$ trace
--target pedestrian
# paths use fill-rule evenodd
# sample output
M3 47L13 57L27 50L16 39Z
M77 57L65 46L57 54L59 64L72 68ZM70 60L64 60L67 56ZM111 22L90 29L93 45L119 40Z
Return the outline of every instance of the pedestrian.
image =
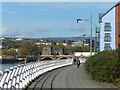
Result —
M81 66L80 65L80 61L78 57L77 59L77 67Z
M73 64L76 65L76 58L73 59Z

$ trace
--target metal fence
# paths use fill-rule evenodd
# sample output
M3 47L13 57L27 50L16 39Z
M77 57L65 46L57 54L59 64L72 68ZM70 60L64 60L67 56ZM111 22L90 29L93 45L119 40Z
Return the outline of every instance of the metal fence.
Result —
M5 72L0 71L0 89L9 88L13 89L16 88L24 88L31 82L40 75L46 72L60 67L65 66L72 64L72 59L66 59L62 60L53 60L47 61L33 62L29 63L16 66L13 68L12 66L10 69L6 69Z

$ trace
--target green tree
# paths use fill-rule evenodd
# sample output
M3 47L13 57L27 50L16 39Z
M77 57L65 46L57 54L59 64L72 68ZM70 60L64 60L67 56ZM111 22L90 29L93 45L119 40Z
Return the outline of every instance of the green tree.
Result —
M9 49L3 49L2 51L2 55L8 55L7 50Z
M10 50L9 48L7 52L8 54L9 55L15 56L16 54L16 50L14 48L10 48Z
M36 55L40 53L39 49L40 51L38 44L37 46L33 40L26 40L22 42L21 47L18 48L18 53L21 55Z

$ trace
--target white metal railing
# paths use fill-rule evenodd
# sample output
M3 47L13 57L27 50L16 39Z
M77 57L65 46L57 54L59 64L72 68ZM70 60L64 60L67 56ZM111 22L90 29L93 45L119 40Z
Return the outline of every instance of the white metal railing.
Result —
M47 61L33 62L29 63L16 66L13 68L12 66L10 69L6 69L5 72L0 71L0 89L9 88L24 88L37 77L42 74L46 72L60 67L65 66L72 64L72 59L67 59L63 60L55 60Z

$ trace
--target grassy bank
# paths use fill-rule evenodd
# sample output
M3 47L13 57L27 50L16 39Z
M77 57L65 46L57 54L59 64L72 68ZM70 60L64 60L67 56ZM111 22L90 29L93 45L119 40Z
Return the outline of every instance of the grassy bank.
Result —
M100 81L98 82L103 82L116 83L120 88L120 50L117 50L113 51L104 51L97 54L93 56L89 57L84 66L85 66L85 68L88 72L93 80Z

